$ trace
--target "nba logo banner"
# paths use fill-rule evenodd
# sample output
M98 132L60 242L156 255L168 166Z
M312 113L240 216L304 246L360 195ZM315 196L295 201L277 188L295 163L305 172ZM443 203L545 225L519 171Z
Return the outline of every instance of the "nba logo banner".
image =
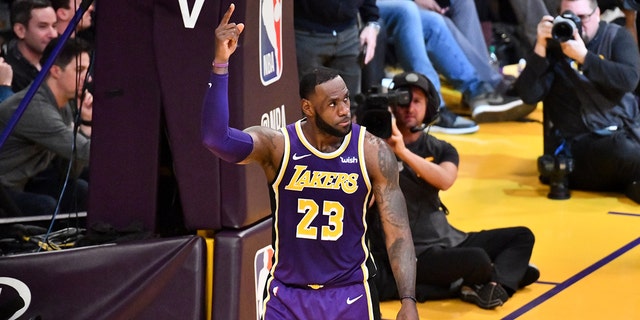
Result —
M263 308L265 288L270 270L272 266L272 260L274 253L273 249L270 244L257 251L254 260L254 271L256 304L256 308L257 320L260 320L262 314Z
M282 40L282 5L281 0L261 0L260 11L260 30L259 34L260 70L261 83L266 86L276 81L281 77L283 65Z

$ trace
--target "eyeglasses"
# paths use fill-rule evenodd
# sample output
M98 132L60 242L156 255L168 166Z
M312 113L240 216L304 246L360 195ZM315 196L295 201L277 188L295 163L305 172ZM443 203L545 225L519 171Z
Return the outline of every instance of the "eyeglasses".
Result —
M596 6L590 14L586 15L577 15L581 20L583 22L587 22L589 21L591 17L595 12L598 7Z

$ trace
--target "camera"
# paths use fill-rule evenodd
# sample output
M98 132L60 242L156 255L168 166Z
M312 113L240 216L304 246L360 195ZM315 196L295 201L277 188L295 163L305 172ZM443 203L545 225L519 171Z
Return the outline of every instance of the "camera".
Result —
M381 87L377 85L372 87L365 93L356 95L355 99L358 104L357 119L358 124L367 127L367 131L381 138L386 139L391 136L391 114L388 109L389 107L406 106L410 104L411 100L411 93L407 90L395 90L385 93L381 92Z
M547 196L550 199L559 200L570 199L570 194L568 176L573 170L574 166L573 158L565 155L547 155L549 154L538 157L538 168L540 175L540 180L544 183L549 182L550 190Z
M565 42L573 38L574 30L577 30L580 36L582 36L582 26L581 19L570 10L567 10L563 12L553 20L552 37L560 42Z

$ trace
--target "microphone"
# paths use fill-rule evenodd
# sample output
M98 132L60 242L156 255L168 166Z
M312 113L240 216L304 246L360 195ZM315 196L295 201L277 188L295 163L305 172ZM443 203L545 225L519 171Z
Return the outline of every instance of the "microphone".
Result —
M410 128L410 132L414 133L422 131L426 128L426 124L423 123L423 124Z

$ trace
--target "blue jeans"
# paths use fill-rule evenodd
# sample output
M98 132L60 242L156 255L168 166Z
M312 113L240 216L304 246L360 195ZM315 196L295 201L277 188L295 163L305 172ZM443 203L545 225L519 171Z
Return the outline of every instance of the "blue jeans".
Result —
M426 10L420 10L413 1L395 0L382 0L377 2L381 18L386 26L389 37L393 43L397 59L402 69L422 73L434 83L436 88L440 93L441 85L438 75L440 73L458 90L467 96L472 97L492 90L490 85L480 80L476 71L456 41L446 24L442 15ZM417 34L422 34L424 41L415 41Z
M377 5L379 9L380 16L385 26L389 41L393 43L396 56L401 68L407 71L412 71L420 73L426 76L434 85L440 95L441 84L438 73L426 54L426 47L424 41L415 41L416 35L421 34L421 24L416 5L412 2L386 1L377 1ZM441 94L440 99L444 103Z
M22 191L9 188L5 188L5 190L23 216L44 215L52 215L55 210L62 186L60 174L54 166L51 166L31 179ZM71 178L68 183L60 204L60 213L70 213L78 211L86 211L88 205L87 201L88 195L88 181L80 178L75 179Z

